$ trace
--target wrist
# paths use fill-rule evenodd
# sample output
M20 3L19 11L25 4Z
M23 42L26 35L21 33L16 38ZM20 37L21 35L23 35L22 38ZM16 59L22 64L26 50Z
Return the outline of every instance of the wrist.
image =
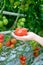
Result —
M35 34L34 35L33 40L34 40L39 43L39 44L43 46L43 38Z

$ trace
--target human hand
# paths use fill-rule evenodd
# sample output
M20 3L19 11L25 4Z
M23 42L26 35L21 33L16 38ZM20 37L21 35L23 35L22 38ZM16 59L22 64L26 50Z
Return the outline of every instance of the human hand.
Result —
M34 33L32 32L28 32L26 36L16 36L12 31L12 36L18 40L25 41L33 40L34 37Z

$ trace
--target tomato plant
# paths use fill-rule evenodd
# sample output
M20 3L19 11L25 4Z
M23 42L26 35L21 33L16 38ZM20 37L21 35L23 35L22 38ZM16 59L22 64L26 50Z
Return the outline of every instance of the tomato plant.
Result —
M24 0L23 1L22 0L20 1L20 0L16 0L16 1L14 0L12 1L12 0L9 0L10 1L6 0L6 2L5 2L5 7L4 10L6 10L6 11L16 12L17 14L18 10L20 10L20 12L19 12L21 14L23 13L24 15L26 15L26 17L19 17L17 21L17 27L21 28L22 27L28 28L28 30L32 31L40 35L43 36L42 32L43 33L43 1L41 0L38 1L38 0L33 0L31 1L31 0L26 0L24 1ZM5 20L4 23L5 24L4 27L1 29L1 27L3 26L3 22L0 22L0 31L2 31L2 30L8 30L13 24L14 23L14 28L11 28L14 29L15 28L15 22L14 22L16 18L17 17L7 16L7 15L5 15L5 19L7 17L8 20L7 20L7 24ZM3 0L0 1L0 10L4 4L4 1ZM8 21L10 21L8 22ZM2 21L2 20L1 20ZM42 23L42 24L41 24Z
M2 31L11 30L12 31L12 30L15 30L15 32L14 32L17 36L24 36L27 35L27 29L28 29L28 31L31 31L41 36L43 36L43 0L0 0L0 32L2 32ZM4 41L4 36L3 35L0 35L0 48L2 48L3 49L3 47L2 46L4 46L6 48L7 47L10 48L11 51L11 48L14 49L15 46L19 46L20 44L19 43L21 43L21 41L18 41L18 44L16 44L17 42L16 39L13 38L10 38L10 41L9 41L9 36L11 36L11 35L8 35L8 37L5 35L6 36ZM33 53L34 57L38 57L39 56L39 53L38 52L40 51L40 48L39 47L37 47L37 45L40 46L37 44L37 42L34 41L29 41L28 44L30 44L34 51L34 53ZM20 61L21 61L21 63L25 63L26 57L23 56L21 56ZM25 53L27 53L28 50L28 48ZM4 42L6 40L7 42ZM18 49L21 50L21 48ZM7 50L9 52L9 49ZM16 15L14 15L15 13ZM7 12L7 15L6 12ZM14 14L11 14L14 13ZM27 41L26 44L27 44ZM42 47L41 48L43 49ZM5 51L6 49L4 51L7 52ZM3 50L0 50L3 51ZM42 52L43 50L40 53ZM11 16L11 15L13 15ZM6 44L4 45L4 44ZM19 55L18 53L17 53ZM28 55L26 54L26 55ZM17 28L17 29L16 28ZM16 30L15 29L16 29ZM24 42L23 42L24 43ZM3 45L2 45L3 44ZM22 44L21 44L22 45ZM31 50L31 49L30 49ZM0 54L1 55L1 54ZM30 61L29 61L30 62ZM1 64L2 65L2 64ZM5 64L4 65L5 65Z

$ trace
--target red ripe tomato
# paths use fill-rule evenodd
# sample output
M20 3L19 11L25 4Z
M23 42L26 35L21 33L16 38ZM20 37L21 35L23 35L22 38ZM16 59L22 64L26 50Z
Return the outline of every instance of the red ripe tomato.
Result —
M26 65L26 61L19 60L21 61L19 62L23 65Z
M25 28L18 28L15 30L15 34L18 36L23 36L27 35L27 29Z
M4 35L2 34L0 34L0 39L3 39L4 37Z
M24 56L20 56L20 60L25 61L26 59L26 57Z
M35 52L33 53L34 57L38 57L39 56L38 52Z
M20 57L20 60L22 60L23 56L22 54Z
M11 44L11 42L9 40L6 44L6 46L10 46Z
M26 59L26 57L24 55L22 60L25 61Z

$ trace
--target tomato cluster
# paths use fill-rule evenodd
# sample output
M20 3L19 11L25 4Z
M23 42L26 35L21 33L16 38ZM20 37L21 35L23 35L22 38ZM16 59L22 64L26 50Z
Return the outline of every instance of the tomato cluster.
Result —
M33 54L35 56L33 57L38 57L39 56L39 52L40 48L38 47L36 47Z
M17 42L16 39L12 38L12 39L6 42L6 46L12 48L14 48L14 44L18 43Z
M27 29L25 28L17 28L15 31L15 35L19 36L23 36L27 35Z
M6 42L6 46L9 47L10 45L10 48L14 48L14 44L18 43L17 42L17 40L13 38L11 39ZM2 34L0 34L0 48L2 48L3 44L2 44L4 41L4 35Z
M4 15L0 21L0 30L2 30L7 29L5 28L8 23L8 20Z
M26 20L25 18L21 18L18 20L17 27L20 27L18 28L24 27L24 22L25 24Z
M21 55L20 58L20 63L22 64L26 64L26 56Z

